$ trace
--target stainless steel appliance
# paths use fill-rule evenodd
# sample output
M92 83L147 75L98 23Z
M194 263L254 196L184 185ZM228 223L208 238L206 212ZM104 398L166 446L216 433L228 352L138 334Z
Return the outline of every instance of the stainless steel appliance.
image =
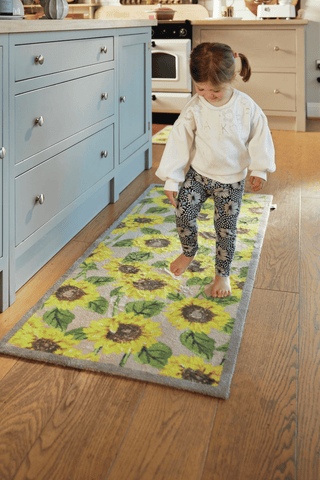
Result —
M190 23L187 19L185 22L159 22L158 25L153 27L152 34L152 112L157 113L180 113L183 107L191 98L192 87L191 78L189 70L189 59L191 51L192 28Z

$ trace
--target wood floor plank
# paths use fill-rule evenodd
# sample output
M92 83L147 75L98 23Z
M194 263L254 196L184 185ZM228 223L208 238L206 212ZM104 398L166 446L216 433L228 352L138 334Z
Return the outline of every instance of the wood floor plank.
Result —
M298 415L297 466L297 478L301 480L320 479L320 412L319 408L320 396L320 275L320 202L318 198L302 198L301 246L300 295L300 317L299 340Z
M305 197L320 199L320 164L319 160L320 138L320 133L307 133L301 134L300 132L299 139L302 146L301 167L302 172L301 193L302 198Z
M1 390L1 381L7 374L15 365L18 361L18 359L14 357L4 356L6 355L0 355L0 392Z
M81 372L81 373L61 404L57 408L49 422L38 438L16 474L13 480L46 480L103 480L116 455L138 403L143 395L145 383L92 372Z
M295 447L297 367L298 299L296 294L269 291L254 290L251 301L231 389L231 395L227 401L219 403L212 434L205 467L201 480L293 480L295 476Z
M71 369L67 369L36 362L20 361L1 382L0 401L0 480L12 480L16 471L61 401L80 372Z
M254 286L262 289L298 293L299 291L299 250L300 246L299 232L300 206L296 204L289 205L282 203L278 203L277 209L270 212L267 228L265 234Z
M145 393L111 470L106 477L106 480L119 480L120 478L134 480L198 480L204 461L213 421L219 400L214 398L157 385L148 384Z

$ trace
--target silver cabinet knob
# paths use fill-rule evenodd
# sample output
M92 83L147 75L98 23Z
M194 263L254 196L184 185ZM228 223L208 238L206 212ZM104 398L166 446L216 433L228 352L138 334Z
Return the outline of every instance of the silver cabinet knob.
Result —
M105 47L101 47L101 53L107 53L107 46L103 46Z
M36 117L35 124L40 126L41 127L44 123L44 118L41 116L37 118Z
M275 51L279 51L279 47L277 46L275 46L274 49Z
M6 155L6 151L4 147L1 147L0 150L0 158L3 159L4 159L5 155Z
M40 56L36 56L35 59L35 63L38 64L42 65L44 63L44 59L43 55L38 55Z
M108 93L102 93L101 98L103 100L107 100L108 96Z
M41 205L43 204L45 199L44 194L39 194L41 195L37 195L35 199L35 203L39 203Z
M275 89L274 92L275 94L279 94L281 92L277 89Z
M123 104L126 100L126 96L122 96L124 97L120 97L120 102L123 102Z
M108 154L108 151L106 150L101 152L101 157L107 158Z

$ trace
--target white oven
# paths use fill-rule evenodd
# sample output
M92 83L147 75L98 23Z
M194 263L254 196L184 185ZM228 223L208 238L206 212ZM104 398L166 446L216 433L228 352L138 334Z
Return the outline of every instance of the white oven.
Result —
M180 113L184 105L191 99L192 85L189 67L189 62L191 50L191 38L180 38L187 35L187 30L183 24L179 26L165 24L157 27L163 28L153 33L152 48L152 112ZM163 38L166 36L176 36L179 38ZM158 36L162 38L155 38Z

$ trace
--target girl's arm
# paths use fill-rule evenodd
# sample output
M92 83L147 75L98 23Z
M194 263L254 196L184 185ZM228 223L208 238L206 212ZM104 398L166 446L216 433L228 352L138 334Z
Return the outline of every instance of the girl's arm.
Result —
M194 132L195 128L193 115L188 114L188 110L183 116L181 115L175 123L169 136L160 164L155 174L162 180L165 181L165 190L173 192L177 192L179 187L179 183L185 180L184 170L187 165L189 160L194 138Z
M252 177L258 177L264 180L267 180L267 172L273 173L276 169L275 160L275 153L274 146L270 130L269 129L267 119L264 113L260 110L255 116L252 125L248 148L251 160L250 168Z

